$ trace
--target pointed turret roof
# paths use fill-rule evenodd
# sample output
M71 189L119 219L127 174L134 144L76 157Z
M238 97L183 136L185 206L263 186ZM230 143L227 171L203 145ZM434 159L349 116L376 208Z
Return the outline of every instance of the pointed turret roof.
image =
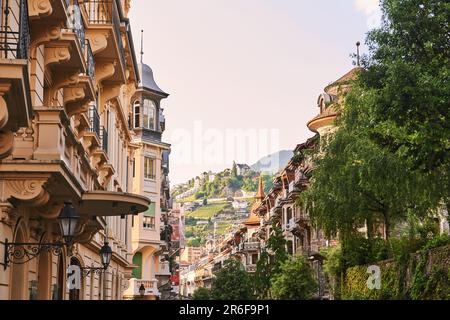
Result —
M265 197L263 182L261 175L259 178L258 190L257 193L255 197L255 199L262 201Z
M262 182L262 177L259 178L258 190L255 196L255 202L252 206L251 210L250 215L246 221L245 220L244 225L251 226L259 225L260 223L260 217L256 214L256 210L261 204L263 199L265 198L263 180Z
M138 67L139 69L140 77L141 81L139 85L142 88L150 91L164 97L168 97L170 95L169 94L163 91L156 83L154 79L154 77L152 69L147 65L141 62Z

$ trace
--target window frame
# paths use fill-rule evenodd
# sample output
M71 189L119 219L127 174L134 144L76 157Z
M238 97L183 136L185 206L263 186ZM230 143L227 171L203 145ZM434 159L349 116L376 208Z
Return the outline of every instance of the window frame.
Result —
M147 180L156 180L156 158L149 156L144 156L144 179ZM148 175L149 163L146 161L150 161L151 167L151 173L149 174Z

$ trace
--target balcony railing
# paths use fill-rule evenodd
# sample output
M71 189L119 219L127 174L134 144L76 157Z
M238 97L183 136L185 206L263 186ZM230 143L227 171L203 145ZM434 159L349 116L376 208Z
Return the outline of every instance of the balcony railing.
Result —
M144 284L145 291L144 295L148 295L159 296L160 294L157 284L157 280L145 280L133 278L129 280L130 284L129 288L125 291L124 295L129 296L140 296L140 294L139 290L142 284L143 286Z
M87 66L87 70L86 74L93 80L94 79L95 71L95 62L91 46L89 40L86 40L85 43L85 57Z
M256 265L246 265L245 267L247 272L249 273L253 273L256 272Z
M19 0L19 17L14 16L14 11L9 8L8 1L2 4L0 0L1 9L0 16L0 58L7 59L28 59L29 55L30 37L28 15L28 8L26 0ZM5 9L7 5L9 9Z
M101 142L101 146L102 150L106 153L108 153L108 132L105 127L102 126L101 128L100 135L99 137Z
M95 105L91 105L89 108L88 115L90 126L90 132L95 132L100 139L100 119L97 108Z
M83 20L78 0L73 0L73 4L68 6L68 11L69 9L68 15L70 18L68 28L72 29L74 33L76 33L77 36L79 40L81 49L84 56L86 50L85 46L86 40L86 34Z
M256 251L260 249L260 242L245 242L244 245L244 249L247 251Z
M90 24L111 24L112 22L113 4L113 0L91 0L85 2L85 8L87 12L88 16L88 20Z
M85 6L88 17L89 24L102 25L113 25L117 44L119 48L120 57L123 67L125 64L125 52L121 35L119 14L116 2L115 0L90 0L89 2L85 2Z

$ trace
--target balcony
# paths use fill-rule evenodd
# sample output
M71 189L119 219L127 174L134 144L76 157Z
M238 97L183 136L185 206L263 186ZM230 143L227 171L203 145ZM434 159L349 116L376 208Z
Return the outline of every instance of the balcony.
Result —
M309 180L304 173L303 168L299 167L295 172L295 177L294 182L295 186L300 188L306 186Z
M101 149L107 154L108 154L108 141L109 137L108 136L108 132L105 127L102 126L101 128L100 135Z
M291 218L287 224L286 225L286 231L292 232L297 226L296 220L295 218Z
M260 247L260 242L245 242L244 245L244 250L247 251L259 251Z
M108 75L108 80L115 82L123 82L127 79L125 70L126 66L125 51L122 39L121 23L116 0L91 0L84 2L84 12L89 25L87 36L90 40L96 40L96 44L93 48L93 53L97 59L103 60L102 64L111 64L105 60L119 60L121 64L120 68L115 68L113 64L110 66L114 69L114 73ZM98 80L105 80L104 79L96 79Z
M143 284L145 289L144 299L153 297L160 296L160 293L157 286L158 282L156 279L152 280L148 280L138 279L133 278L129 280L129 284L130 284L128 288L124 293L124 298L127 299L133 299L140 298L140 294L139 289Z
M84 147L89 153L93 153L97 148L101 146L100 133L100 119L96 105L90 104L87 114L87 118L89 125L83 133L82 138L82 142Z
M89 115L90 131L95 133L99 139L100 137L100 119L97 108L95 105L91 105L89 108Z
M300 188L297 187L295 181L291 181L293 182L290 182L288 190L288 195L289 199L294 200L298 197L301 192Z
M254 264L250 265L247 265L245 266L246 272L251 273L255 273L256 271L256 265L252 265Z
M0 9L0 73L2 80L0 87L0 94L5 101L7 109L4 116L0 118L0 129L5 129L15 131L20 127L28 127L32 113L31 99L29 94L30 90L28 70L28 65L30 38L28 19L28 12L27 1L22 0L9 3L9 11Z
M86 74L93 82L95 75L95 62L94 57L91 46L89 40L85 40L85 58L87 66L86 69Z
M159 269L156 273L156 276L170 276L171 274L170 270L170 266L169 262L160 262Z

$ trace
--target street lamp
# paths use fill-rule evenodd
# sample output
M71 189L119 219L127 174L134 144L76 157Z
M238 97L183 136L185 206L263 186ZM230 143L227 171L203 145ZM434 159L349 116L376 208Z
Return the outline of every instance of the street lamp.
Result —
M105 243L101 249L100 252L101 259L105 270L107 269L110 263L112 256L112 252L113 254L111 247L110 247L108 242L105 242Z
M144 298L146 288L145 290L145 288L144 284L141 284L139 288L139 293L141 298Z
M106 240L103 246L100 251L100 256L103 267L94 267L94 266L82 268L84 276L86 276L92 273L99 274L100 274L108 269L112 256L112 250L107 241Z
M12 243L5 239L4 244L4 259L3 268L6 270L10 263L15 264L22 264L26 263L40 255L41 252L46 252L51 253L56 256L61 256L63 246L66 245L69 250L73 242L80 217L73 206L71 201L66 201L58 217L60 227L64 242L44 243L43 240L45 236L45 232L41 237L38 243Z
M59 215L58 218L62 234L65 241L68 246L72 244L75 234L76 229L80 218L75 209L70 201L64 202L64 206Z

